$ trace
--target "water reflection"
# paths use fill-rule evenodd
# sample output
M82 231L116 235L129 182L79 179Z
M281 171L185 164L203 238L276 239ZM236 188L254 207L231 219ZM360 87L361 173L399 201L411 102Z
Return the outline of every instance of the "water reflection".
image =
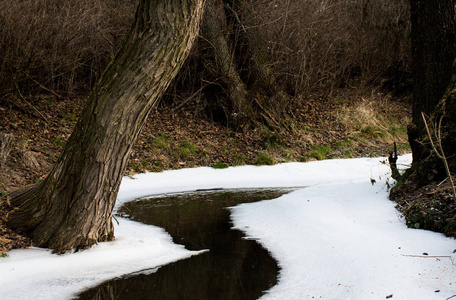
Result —
M125 208L120 212L133 215L135 220L145 223L162 227L171 235L176 243L183 244L190 250L210 249L209 252L164 266L149 274L133 275L109 281L99 286L80 294L80 299L212 299L256 299L277 282L278 267L275 261L264 248L254 241L243 239L243 235L240 231L231 229L228 207L236 204L276 198L288 191L282 190L245 190L243 191L226 191L191 193L139 200L128 204L129 212Z

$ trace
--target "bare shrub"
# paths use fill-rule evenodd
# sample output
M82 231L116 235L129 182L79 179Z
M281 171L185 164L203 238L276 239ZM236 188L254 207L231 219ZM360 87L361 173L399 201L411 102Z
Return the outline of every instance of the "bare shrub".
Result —
M108 63L116 53L130 25L136 5L136 1L122 0L88 0L70 1L50 0L46 1L32 0L0 0L0 93L6 94L16 89L29 92L51 90L60 93L84 92L90 90Z
M329 91L336 87L350 85L355 77L359 82L380 84L383 78L393 78L408 70L410 63L410 33L408 0L395 1L389 0L329 0L273 1L255 0L252 4L256 12L262 38L266 42L271 61L271 66L280 82L287 85L287 90L294 93L314 89L325 89Z
M394 80L408 72L410 64L409 11L407 0L254 0L250 1L240 0L251 6L253 22L231 31L256 29L260 36L259 43L265 46L267 57L262 60L273 72L277 80L290 94L303 93L317 90L330 92L335 88L350 85L384 84L386 80ZM137 2L130 0L84 0L78 1L0 0L0 96L20 89L23 94L45 92L84 94L90 90L120 46L133 18ZM199 110L202 106L198 103L204 96L211 97L220 93L219 79L209 63L207 44L198 43L174 85L167 92L176 103L191 103ZM248 82L251 62L240 57L238 62L241 72ZM231 6L237 1L227 1L226 9L228 14L233 10ZM212 101L205 101L206 105L213 105ZM237 45L238 52L243 45ZM233 20L239 16L233 15Z

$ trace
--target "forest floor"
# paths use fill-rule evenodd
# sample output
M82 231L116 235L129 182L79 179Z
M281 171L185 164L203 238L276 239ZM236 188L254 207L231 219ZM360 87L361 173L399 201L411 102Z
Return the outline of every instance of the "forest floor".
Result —
M197 110L186 107L177 109L171 106L160 105L153 110L132 152L126 175L142 172L159 172L164 170L208 166L216 168L249 164L256 165L273 164L291 161L303 161L337 158L387 156L392 150L392 144L396 141L400 153L409 152L406 134L406 126L410 122L411 106L408 100L394 98L389 94L378 91L361 92L357 91L343 91L331 96L319 96L293 99L287 116L280 120L278 129L272 129L260 124L255 124L243 132L235 132L223 124L218 123L196 113ZM59 99L47 96L26 99L2 98L0 104L0 138L7 136L13 141L9 147L0 148L0 196L19 188L43 180L58 158L85 102L83 99ZM5 227L4 222L8 213L6 200L0 206L0 252L16 247L26 246L31 243Z

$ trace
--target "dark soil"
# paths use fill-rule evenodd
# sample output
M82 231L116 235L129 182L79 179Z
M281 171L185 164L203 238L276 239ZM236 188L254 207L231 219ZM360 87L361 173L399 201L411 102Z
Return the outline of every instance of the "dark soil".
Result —
M421 165L427 165L428 180L424 184L418 168L412 167L404 176L404 182L397 185L393 188L390 194L390 199L397 202L397 208L404 216L408 227L424 229L441 232L450 237L456 237L456 204L452 187L448 179L443 179L447 175L441 175L435 178L431 175L438 175L436 164L443 164L440 161L428 158Z
M162 105L153 110L131 154L127 174L203 166L222 167L247 164L272 164L290 161L302 161L340 157L386 156L394 140L398 142L400 148L407 152L405 130L410 114L410 106L408 102L390 98L380 93L369 92L368 97L353 91L330 97L308 97L304 99L293 99L287 116L277 122L281 125L276 128L271 128L256 122L249 129L242 132L235 132L223 124L211 120L190 107L182 107L177 110L171 106ZM60 99L44 96L24 99L0 97L0 135L8 135L13 137L14 141L7 157L2 158L0 146L0 196L19 188L43 180L56 161L71 132L85 101L81 99ZM4 196L0 201L0 253L13 248L29 246L31 242L27 238L21 237L4 226L8 213L8 201ZM344 116L354 106L371 113L371 117L366 118L366 122L375 118L377 123L362 125L363 120L354 120L356 114ZM392 128L390 132L381 128Z

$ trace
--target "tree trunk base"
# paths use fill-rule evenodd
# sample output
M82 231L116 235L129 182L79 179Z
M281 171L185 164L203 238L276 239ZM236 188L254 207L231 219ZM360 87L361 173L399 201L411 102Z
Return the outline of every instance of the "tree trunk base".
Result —
M110 241L114 240L114 230L111 218L111 212L107 213L110 217L99 220L91 219L87 211L79 213L76 218L67 217L72 213L62 214L58 214L52 213L54 207L43 204L41 192L45 185L41 184L29 186L7 195L9 203L13 209L8 218L7 224L9 228L14 229L19 233L27 236L31 238L33 242L33 246L53 249L53 253L64 253L73 250L77 251L91 247L99 242Z

